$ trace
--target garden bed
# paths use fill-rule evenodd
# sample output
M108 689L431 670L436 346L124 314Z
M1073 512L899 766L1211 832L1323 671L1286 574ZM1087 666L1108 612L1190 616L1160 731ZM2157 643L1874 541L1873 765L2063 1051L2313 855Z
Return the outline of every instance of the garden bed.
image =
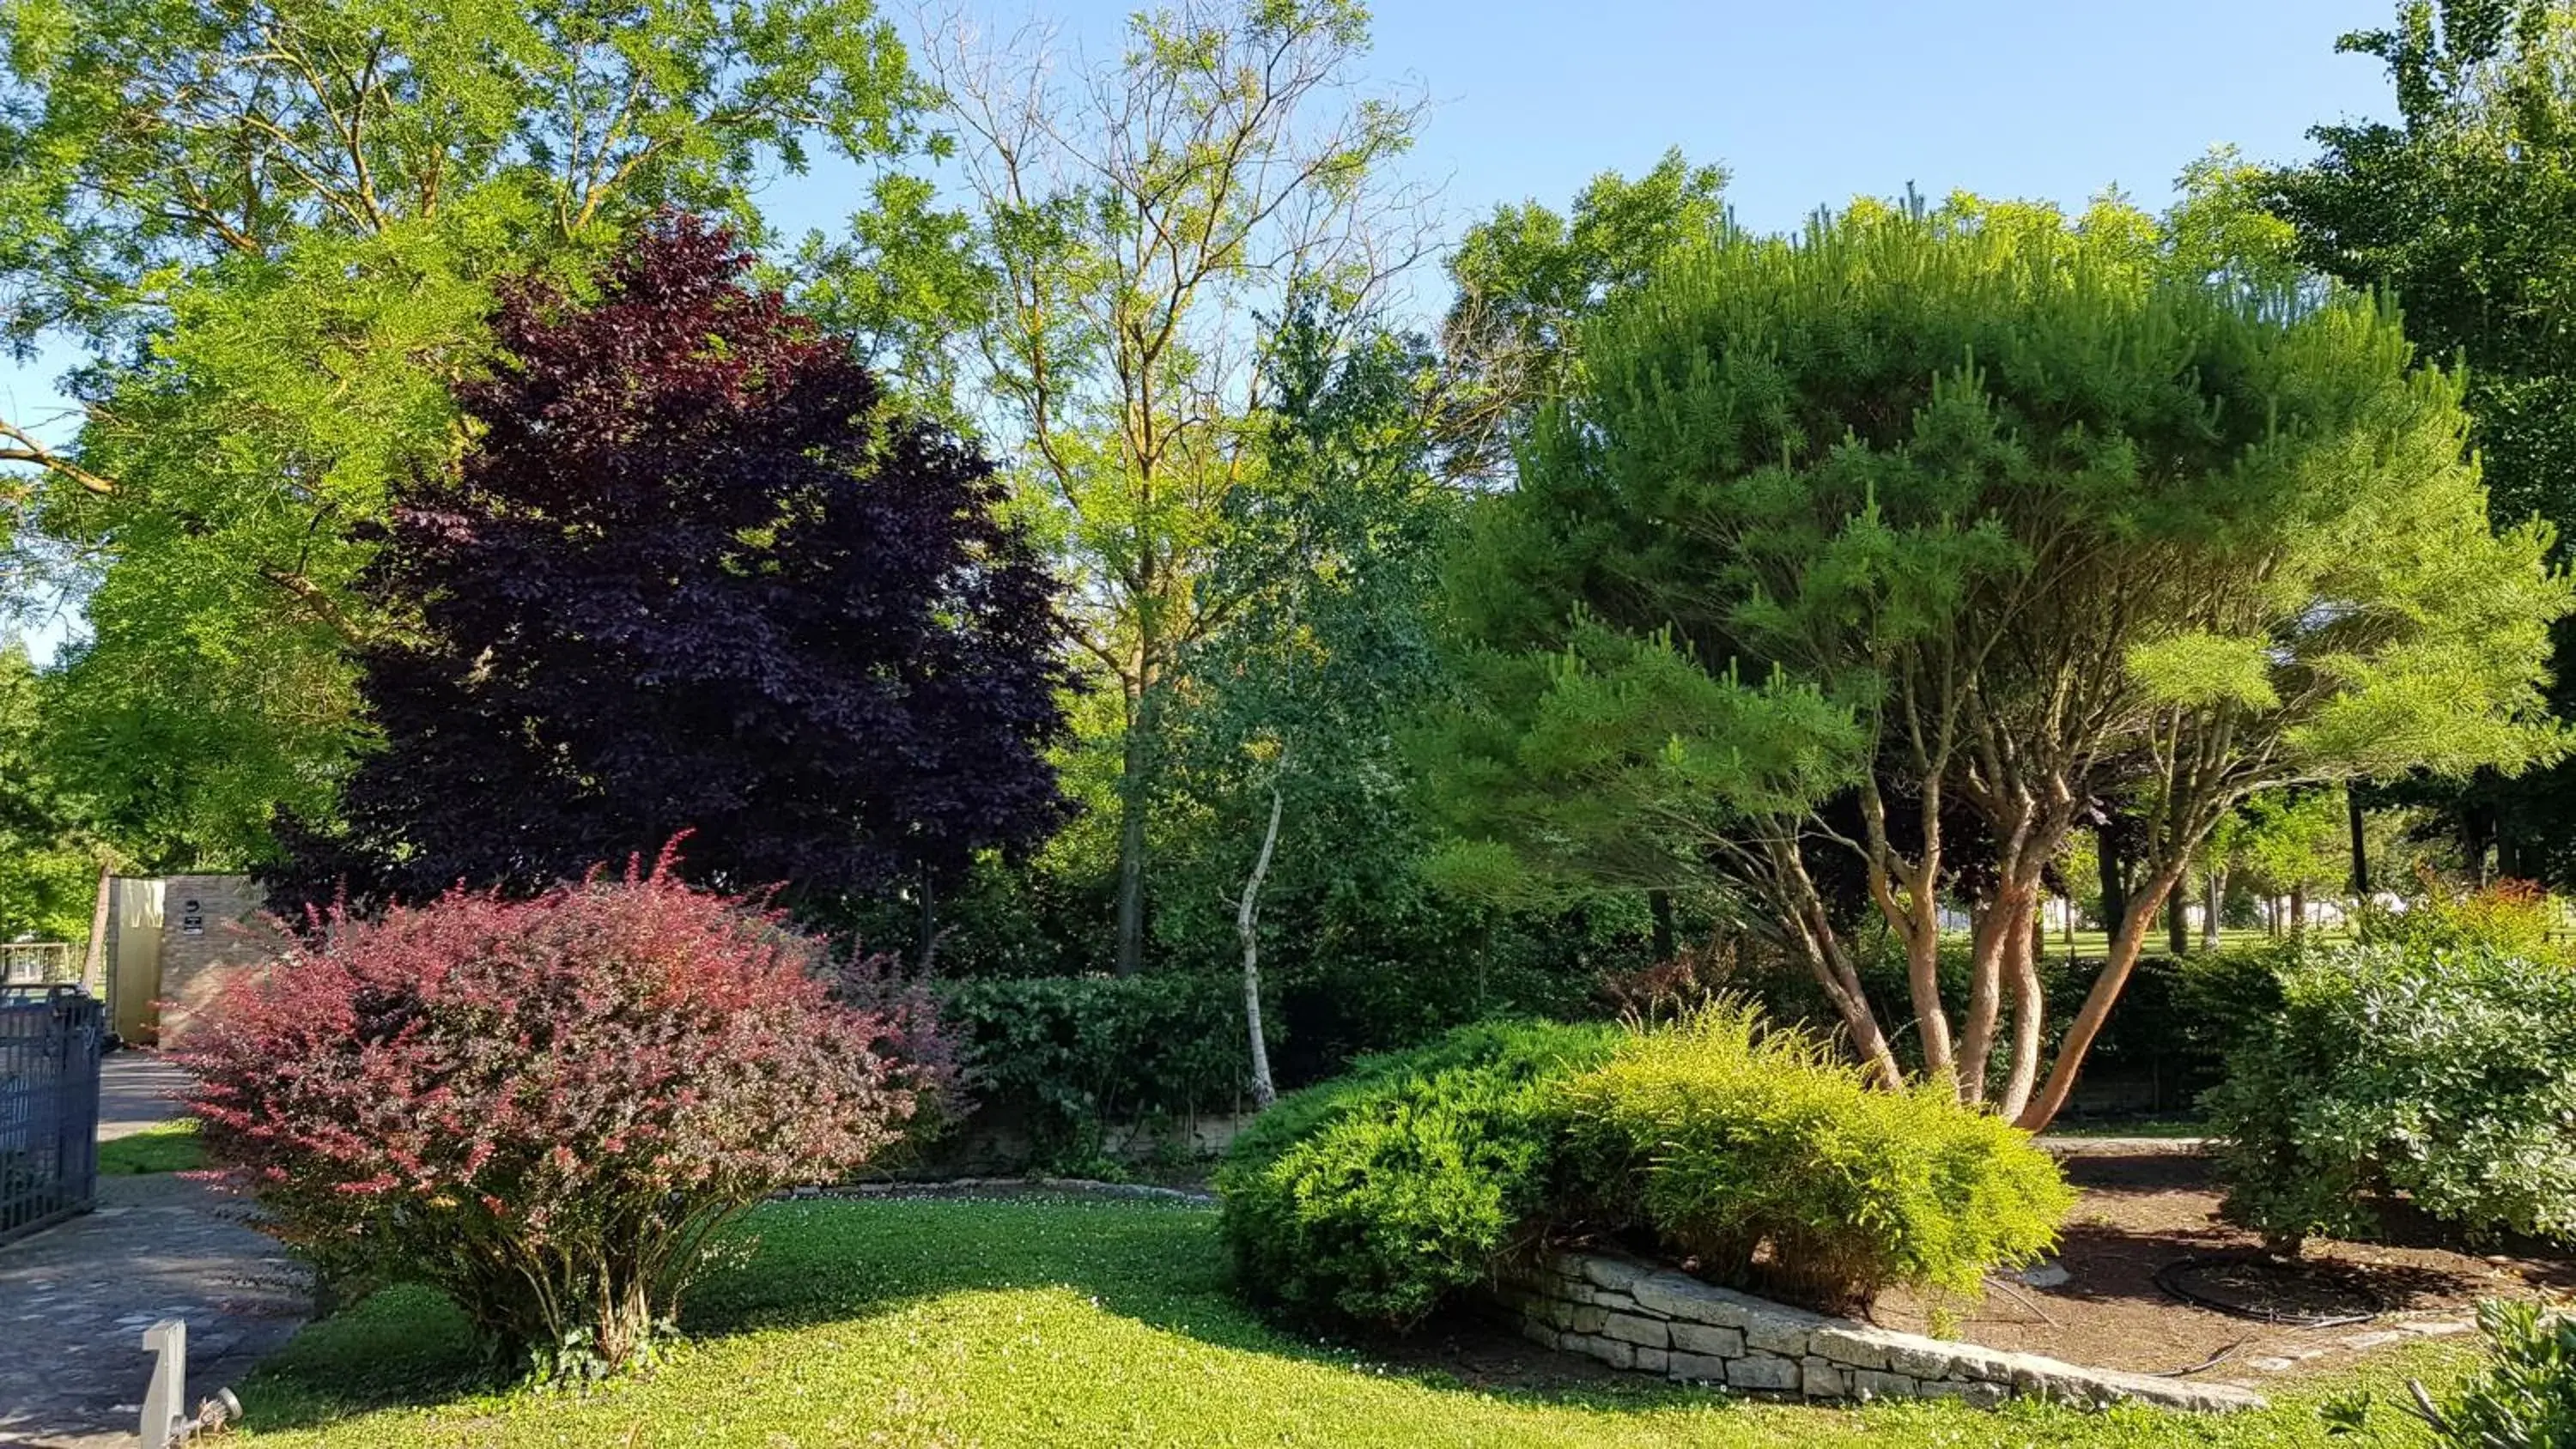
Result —
M2064 1282L2045 1270L1989 1293L1983 1303L1950 1306L1957 1336L1985 1346L2138 1373L2167 1374L2207 1364L2191 1377L2254 1384L2347 1366L2356 1355L2411 1339L2466 1334L2478 1299L2576 1293L2576 1259L2525 1244L2512 1252L2477 1254L2436 1224L2401 1216L2392 1223L2394 1241L2372 1245L2312 1240L2299 1266L2314 1296L2280 1300L2284 1310L2348 1303L2379 1309L2368 1321L2312 1329L2248 1319L2181 1301L2157 1281L2159 1272L2187 1259L2258 1259L2257 1236L2215 1220L2220 1197L2205 1156L2101 1142L2062 1155L2067 1178L2083 1190L2053 1263L2065 1270ZM1937 1303L1898 1292L1882 1298L1872 1317L1885 1327L1922 1333L1932 1326ZM2203 1287L2224 1287L2225 1274L2197 1278Z

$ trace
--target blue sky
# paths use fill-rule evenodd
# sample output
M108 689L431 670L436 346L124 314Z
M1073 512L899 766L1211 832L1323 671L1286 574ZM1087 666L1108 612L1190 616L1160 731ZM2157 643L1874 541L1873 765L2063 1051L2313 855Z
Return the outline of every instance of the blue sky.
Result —
M2215 144L2234 143L2253 159L2290 160L2308 155L2307 128L2323 120L2386 113L2388 88L2376 61L2332 52L2339 33L2388 21L2393 0L1702 0L1379 0L1372 68L1385 80L1422 86L1435 105L1408 167L1439 185L1451 232L1499 203L1534 197L1559 205L1599 170L1641 171L1671 146L1729 169L1739 219L1757 229L1793 226L1817 206L1914 186L1935 198L1956 188L2078 205L2109 186L2159 206L2180 167ZM826 172L775 182L763 201L789 229L835 225L850 205L847 177ZM48 382L71 360L60 354L21 368L0 361L0 415L25 421L61 411ZM1075 0L1042 8L1095 46L1113 45L1119 20L1144 0ZM1017 0L987 0L998 23L1030 13Z

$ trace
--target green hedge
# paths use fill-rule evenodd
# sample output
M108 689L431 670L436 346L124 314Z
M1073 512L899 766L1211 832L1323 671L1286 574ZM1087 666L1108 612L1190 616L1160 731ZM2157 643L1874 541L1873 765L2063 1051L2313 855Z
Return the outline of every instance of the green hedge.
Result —
M2576 1242L2576 970L2477 947L2429 950L2383 943L2315 949L2296 960L2281 976L2282 1003L2231 1057L2227 1080L2206 1099L2213 1127L2224 1140L2218 1168L2229 1189L2226 1213L2289 1252L2312 1234L2363 1238L2377 1233L2381 1200L2401 1191L2424 1211L2483 1237L2510 1231Z
M959 1042L967 1092L980 1108L1027 1122L1038 1165L1069 1170L1103 1170L1102 1135L1108 1125L1191 1118L1235 1111L1245 1102L1248 1053L1238 979L1210 973L1161 973L1129 977L1095 976L977 979L950 984L942 993L942 1022Z
M1717 1277L1827 1308L1848 1308L1899 1282L1973 1293L1987 1269L2043 1252L2071 1199L2050 1160L2007 1124L1930 1095L1875 1093L1806 1035L1765 1030L1749 1008L1721 1006L1652 1030L1494 1022L1460 1029L1417 1051L1365 1059L1349 1077L1286 1098L1238 1141L1218 1179L1228 1237L1246 1295L1296 1318L1405 1328L1554 1229L1649 1235Z

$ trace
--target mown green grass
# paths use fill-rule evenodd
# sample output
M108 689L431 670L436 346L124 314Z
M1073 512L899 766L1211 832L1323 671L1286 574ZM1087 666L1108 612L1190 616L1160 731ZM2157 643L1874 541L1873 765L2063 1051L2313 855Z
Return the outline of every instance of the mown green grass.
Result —
M920 1201L774 1204L753 1216L757 1247L746 1265L711 1278L692 1301L688 1342L647 1376L583 1396L477 1391L472 1351L453 1312L427 1294L397 1290L309 1329L242 1388L250 1446L742 1446L771 1449L848 1445L1031 1446L1582 1446L1587 1449L1689 1449L1693 1446L2323 1446L2317 1390L2286 1398L2269 1412L2216 1421L2127 1410L2097 1416L2030 1404L1991 1414L1950 1406L1886 1406L1849 1411L1731 1402L1707 1393L1652 1386L1492 1392L1276 1333L1249 1315L1230 1294L1212 1211L1148 1203ZM2406 1372L2447 1380L2460 1351L2426 1348L2380 1367L2375 1382L2393 1388ZM2383 1427L2340 1444L2421 1444L2404 1421L2382 1413Z
M194 1118L180 1118L99 1144L98 1169L102 1175L137 1175L198 1170L205 1164Z

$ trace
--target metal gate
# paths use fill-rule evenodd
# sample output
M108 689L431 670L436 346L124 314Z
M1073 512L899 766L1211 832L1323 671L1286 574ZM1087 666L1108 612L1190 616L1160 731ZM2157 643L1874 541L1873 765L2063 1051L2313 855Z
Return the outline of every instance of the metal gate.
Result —
M104 1004L74 987L54 986L41 994L19 991L0 992L0 1242L87 1210L94 1206L97 1172L96 1135L100 1103L100 1057L105 1031Z

